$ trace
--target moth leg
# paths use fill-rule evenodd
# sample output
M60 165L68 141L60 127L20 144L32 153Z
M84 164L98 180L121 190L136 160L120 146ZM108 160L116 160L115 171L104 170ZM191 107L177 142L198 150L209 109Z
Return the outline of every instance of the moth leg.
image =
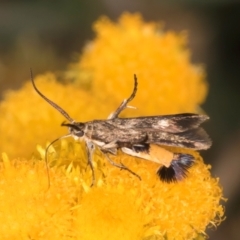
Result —
M101 146L101 149L107 151L112 152L110 153L116 154L117 148L117 140L110 142Z
M131 170L121 163L122 164L119 164L115 162L109 157L107 153L104 153L104 154L111 165L115 166L116 167L122 169L120 170L125 170L129 172L135 176L140 180L141 180L141 177L137 174Z
M157 171L157 174L161 180L168 183L173 182L175 182L183 180L187 176L188 170L194 163L194 158L192 155L188 154L178 153L174 153L174 156L170 166L168 167L164 166L164 165L160 167Z
M111 113L108 117L108 119L113 119L118 117L118 115L126 108L131 106L127 106L128 103L133 100L136 94L137 90L137 88L138 84L136 75L134 73L134 88L132 93L128 99L123 100L123 101L120 105L116 110L115 112Z
M95 181L95 174L92 160L93 158L93 154L95 149L95 145L92 142L88 141L86 143L87 151L88 163L91 169L92 173L92 182L90 186L91 188L94 185Z

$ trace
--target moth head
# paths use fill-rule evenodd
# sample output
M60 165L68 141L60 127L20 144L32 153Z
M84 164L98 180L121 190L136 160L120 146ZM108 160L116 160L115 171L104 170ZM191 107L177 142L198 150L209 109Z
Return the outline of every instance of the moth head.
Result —
M84 132L85 124L80 122L74 122L72 123L62 123L61 126L65 126L68 127L69 131L73 138L77 140L83 137L84 136Z

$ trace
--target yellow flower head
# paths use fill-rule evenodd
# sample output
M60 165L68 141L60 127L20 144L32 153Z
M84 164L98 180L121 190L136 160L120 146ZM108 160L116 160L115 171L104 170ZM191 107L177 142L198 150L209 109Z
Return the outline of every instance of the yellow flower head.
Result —
M16 239L47 239L66 240L74 236L74 231L72 231L72 225L71 221L72 217L71 209L77 194L77 189L73 187L66 177L58 171L51 169L51 188L47 190L46 165L39 161L27 161L23 159L19 159L9 160L7 155L4 153L1 157L2 162L0 164L0 180L1 184L0 195L0 218L1 222L0 231L1 240Z
M92 180L92 173L91 168L87 166L86 155L84 157L83 145L62 140L61 149L50 155L50 161L64 162L67 158L70 163L65 176L72 181L80 191L76 205L74 208L74 231L78 239L84 240L99 239L127 239L131 240L146 239L194 239L200 234L204 234L206 227L215 226L221 222L223 217L223 207L219 204L222 197L222 192L217 179L212 178L209 171L210 167L205 165L198 153L188 150L174 149L177 151L193 154L195 158L195 165L189 169L188 176L183 181L170 183L164 183L156 176L156 171L160 165L140 159L136 159L120 152L116 157L110 156L113 161L119 164L121 163L142 177L141 181L135 176L127 171L121 170L111 165L106 159L100 151L96 151L93 161L95 177L94 187L90 187Z
M205 165L200 155L192 150L177 148L168 148L170 151L194 155L195 163L189 170L186 178L180 182L163 183L156 174L159 164L129 156L119 151L116 156L110 156L113 161L126 166L141 177L141 181L131 173L112 166L107 160L105 155L97 149L92 159L95 176L94 186L90 187L93 173L88 163L85 144L64 139L50 146L48 153L50 180L50 189L47 190L48 178L42 161L16 159L11 161L3 153L0 169L1 192L0 197L0 216L2 223L0 230L1 239L79 239L84 240L121 239L132 240L169 239L193 239L205 234L206 227L218 225L222 221L224 212L221 203L222 191L216 178L212 178L209 171L210 167ZM134 114L160 114L184 112L194 112L205 97L207 87L203 79L204 75L201 69L191 64L189 60L189 53L186 49L184 36L169 32L164 33L156 23L144 23L139 15L124 14L116 25L104 17L95 24L97 37L85 50L79 63L71 66L69 70L80 76L92 77L90 91L81 90L69 84L65 85L57 83L54 74L46 74L35 78L36 84L43 94L67 111L71 117L77 121L85 121L95 119L104 119L117 108L122 100L131 94L133 82L133 74L136 73L139 79L139 92L133 105L139 108ZM38 158L44 159L46 152L43 146L46 142L67 133L58 126L63 122L64 117L36 94L29 81L22 89L8 93L0 105L0 113L6 117L0 119L0 151L5 151L11 156L24 156L28 159L37 144Z
M139 80L139 90L133 104L138 108L133 114L136 115L142 115L161 114L183 112L196 112L198 107L206 97L207 85L204 79L205 74L201 67L193 65L190 61L190 55L189 51L186 47L186 36L184 33L178 34L170 31L165 33L161 26L155 23L145 23L139 14L130 14L126 13L121 16L118 23L114 23L104 16L94 24L94 29L97 35L95 40L88 44L84 50L79 63L72 66L71 69L79 69L80 72L87 71L92 74L92 83L94 95L103 101L108 101L108 104L116 105L130 94L133 84L133 74L135 73Z

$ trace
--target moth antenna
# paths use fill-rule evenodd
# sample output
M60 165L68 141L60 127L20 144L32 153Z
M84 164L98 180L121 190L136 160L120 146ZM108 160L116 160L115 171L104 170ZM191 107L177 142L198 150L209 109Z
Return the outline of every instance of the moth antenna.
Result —
M132 100L133 100L136 95L137 92L138 82L136 74L134 74L134 88L132 93L131 96L127 99L127 103L128 103Z
M163 166L162 167L158 169L157 173L159 177L163 182L167 182L167 183L180 181L184 179L187 176L188 170L193 164L194 162L194 158L192 155L179 153L175 153L174 156L174 160L172 160L171 164L169 167Z
M134 87L132 93L129 98L124 100L120 105L115 112L111 113L108 117L108 119L112 119L117 118L120 113L126 108L128 107L127 104L136 96L138 84L137 77L135 73L134 75Z
M52 141L47 147L45 151L45 163L47 172L48 182L48 190L50 187L50 176L48 162L48 153L49 149L53 144L59 140L66 138L71 136L71 134L67 134L67 135L62 136Z
M49 99L39 91L35 84L34 80L33 75L32 69L30 67L30 73L31 81L36 92L46 101L53 107L61 113L69 122L73 123L74 121L65 110L64 110L58 105Z

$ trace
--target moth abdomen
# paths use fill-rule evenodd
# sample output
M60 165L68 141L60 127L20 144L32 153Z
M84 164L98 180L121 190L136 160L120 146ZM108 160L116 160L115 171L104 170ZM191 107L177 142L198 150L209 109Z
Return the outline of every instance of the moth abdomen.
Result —
M170 183L171 182L175 182L183 180L187 175L188 171L188 169L192 166L194 162L194 158L192 155L188 154L179 153L175 153L174 155L174 159L172 160L170 166L168 166L170 167L162 166L158 169L157 173L159 177L162 181Z

